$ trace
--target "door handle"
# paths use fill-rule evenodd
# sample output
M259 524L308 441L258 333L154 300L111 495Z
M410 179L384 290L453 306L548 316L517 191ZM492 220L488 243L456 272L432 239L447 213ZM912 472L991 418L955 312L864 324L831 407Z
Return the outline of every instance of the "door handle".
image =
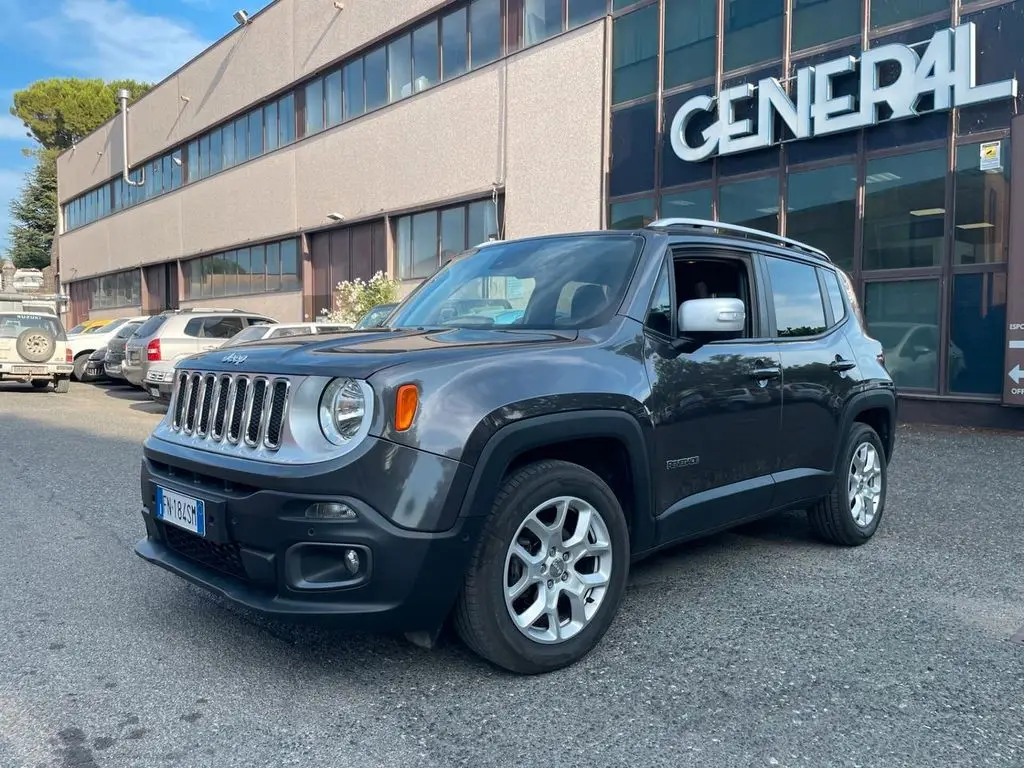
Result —
M842 372L850 370L856 367L856 362L844 359L837 355L835 360L829 364L830 369L837 372Z
M778 367L757 367L750 370L749 374L751 378L758 380L776 379L780 377L781 373L781 369Z

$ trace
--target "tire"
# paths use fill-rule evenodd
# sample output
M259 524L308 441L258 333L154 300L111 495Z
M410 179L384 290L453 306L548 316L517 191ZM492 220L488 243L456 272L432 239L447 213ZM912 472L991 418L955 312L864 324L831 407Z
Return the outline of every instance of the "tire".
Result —
M842 546L859 546L870 540L877 530L884 512L887 487L887 461L882 443L876 432L869 426L855 421L848 435L839 460L835 484L830 494L808 511L808 517L811 528L817 537L829 543ZM850 484L858 481L855 476L855 459L859 462L864 455L875 457L875 469L867 474L878 479L861 486L877 498L872 516L858 515L860 509L870 512L870 507L856 506L850 499L857 494Z
M88 364L89 352L83 352L74 359L74 366L72 375L77 381L81 382L85 381L85 370Z
M47 388L51 382L49 380L41 379L32 379L31 382L31 386L35 389L39 390L43 390Z
M70 388L70 379L67 377L61 377L54 380L54 392L61 394L68 393Z
M55 350L56 344L55 336L47 330L42 328L28 328L17 337L16 348L19 355L24 361L32 363L40 363L48 361L52 356Z
M596 474L578 465L563 461L545 460L525 466L503 481L465 576L455 610L454 625L463 642L479 656L511 672L528 675L554 671L579 661L595 647L611 624L619 608L627 582L630 559L629 531L621 505L609 486ZM532 625L520 630L511 614L537 602L551 584L556 611L572 607L564 590L576 587L578 596L572 616L586 620L577 626L559 627L558 634L569 633L565 639L536 639L543 631L536 624L546 624L548 634L553 631L550 614L542 612ZM521 529L529 518L532 526L564 513L563 528L580 522L579 510L589 507L596 515L571 553L562 549L562 558L541 549L539 536ZM517 572L528 585L511 606L506 602L506 587L511 573ZM523 544L522 551L540 558L531 568L510 551L514 536ZM602 554L575 560L583 547L590 547ZM603 585L587 588L579 578L580 574L587 576ZM596 611L587 618L584 612L596 601ZM563 532L557 532L551 542L563 543ZM565 513L556 501L570 505Z

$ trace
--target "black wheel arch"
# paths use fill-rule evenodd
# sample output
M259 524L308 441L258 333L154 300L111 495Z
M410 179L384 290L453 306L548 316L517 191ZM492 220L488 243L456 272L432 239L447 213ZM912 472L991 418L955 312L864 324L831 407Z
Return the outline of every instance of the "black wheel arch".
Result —
M838 473L841 454L846 438L854 423L859 422L865 423L877 432L885 451L886 462L891 460L895 447L895 436L898 408L895 390L888 388L878 388L855 394L846 405L841 424L840 438L836 443L833 465Z
M573 462L573 449L586 448L586 453L578 455L575 462L592 469L603 467L610 470L627 468L629 477L613 477L610 482L627 515L633 552L642 552L652 545L655 533L653 511L654 492L650 458L652 447L650 428L629 411L610 408L592 408L534 415L505 424L491 433L463 466L462 478L456 478L453 487L458 498L457 509L452 503L445 516L453 523L456 517L474 517L489 514L502 479L512 468L544 458L559 458Z

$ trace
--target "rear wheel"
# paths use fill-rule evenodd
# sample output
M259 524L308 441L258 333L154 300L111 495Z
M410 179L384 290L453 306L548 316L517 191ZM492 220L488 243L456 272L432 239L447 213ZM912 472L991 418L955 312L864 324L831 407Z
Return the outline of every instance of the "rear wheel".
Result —
M596 646L614 619L623 595L628 574L630 552L626 519L616 496L602 479L584 467L563 461L539 461L518 471L503 482L468 570L455 612L455 627L465 643L479 655L497 665L522 675L554 671L580 660Z
M84 381L85 377L85 372L88 362L89 353L82 353L74 360L73 377L80 382Z
M54 384L54 392L63 394L68 392L70 388L70 379L66 377L60 377L55 379Z
M851 429L841 455L835 483L831 493L807 512L813 532L824 541L842 546L857 546L865 543L873 537L880 523L884 510L887 485L887 466L884 448L878 434L868 425L856 421Z

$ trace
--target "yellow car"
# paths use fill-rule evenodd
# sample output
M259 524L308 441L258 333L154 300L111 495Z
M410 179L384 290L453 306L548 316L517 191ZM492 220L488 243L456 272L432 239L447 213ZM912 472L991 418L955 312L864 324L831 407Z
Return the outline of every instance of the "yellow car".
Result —
M67 335L74 335L95 332L112 321L108 319L101 319L99 320L90 320L84 321L78 324L71 329L67 331Z

